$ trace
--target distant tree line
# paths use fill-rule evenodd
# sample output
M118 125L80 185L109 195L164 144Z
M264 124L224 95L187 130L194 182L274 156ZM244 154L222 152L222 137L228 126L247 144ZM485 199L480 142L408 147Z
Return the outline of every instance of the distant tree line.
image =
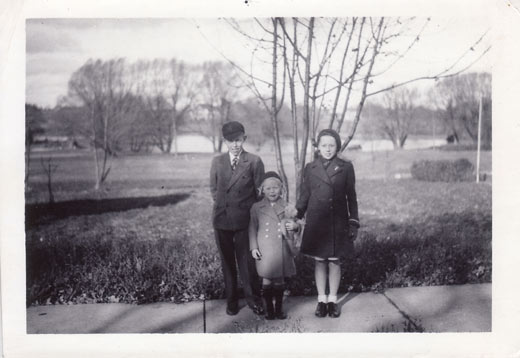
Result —
M492 119L491 74L473 72L443 79L438 81L428 90L421 94L417 88L407 87L401 87L384 93L381 97L367 103L362 122L361 133L386 138L392 141L394 148L398 149L403 148L409 135L427 135L444 136L448 142L458 143L462 140L470 141L476 144L478 140L478 128L479 102L482 97L481 144L483 148L490 149L492 136Z
M324 48L323 62L311 73L301 72L297 59L301 58L304 64L310 60L311 51L306 56L294 41L298 31L289 34L282 20L276 19L271 23L287 43L280 45L280 38L273 32L273 80L264 84L273 91L271 97L265 98L252 80L254 74L246 74L232 62L206 62L199 66L172 59L142 60L130 63L123 59L89 60L72 74L69 81L67 94L60 98L55 108L43 110L33 105L26 105L26 141L28 158L35 133L52 132L74 138L94 150L96 189L105 181L110 171L110 159L122 152L150 152L155 148L161 152L178 154L178 133L197 133L209 138L215 152L222 151L220 129L223 123L232 120L241 120L252 134L249 142L258 148L268 141L273 142L279 168L283 166L280 139L289 138L294 145L294 161L297 174L301 173L307 148L319 128L327 127L342 131L344 122L349 122L347 138L340 149L344 150L353 137L362 118L361 132L368 131L389 138L396 148L402 148L409 135L424 131L426 114L435 113L435 118L441 118L444 124L442 130L457 141L465 135L476 141L479 97L483 99L483 123L484 143L491 143L491 75L486 73L454 74L446 77L439 75L433 88L428 94L428 106L420 105L418 99L422 93L402 83L369 93L365 92L372 75L365 75L354 81L359 70L357 63L374 51L373 57L380 50L377 36L369 40L359 57L360 48L351 49L352 34L348 37L342 63L350 50L355 54L353 72L348 76L343 73L344 65L336 80L340 82L331 88L323 87L318 95L318 79L329 76L325 70L332 57L331 51L337 48L340 38L333 41ZM365 19L356 19L341 24L340 35L348 33L349 26L361 33ZM284 88L278 89L278 54L276 50L282 51ZM361 102L353 108L348 101L353 100L356 81L361 82ZM303 103L296 103L297 79L302 82L305 94ZM385 22L381 20L377 25L371 21L369 27L381 32ZM326 105L323 99L326 95L333 99L333 105ZM329 32L331 36L337 23L333 22ZM357 43L362 43L362 36L358 33ZM284 102L286 91L288 99Z

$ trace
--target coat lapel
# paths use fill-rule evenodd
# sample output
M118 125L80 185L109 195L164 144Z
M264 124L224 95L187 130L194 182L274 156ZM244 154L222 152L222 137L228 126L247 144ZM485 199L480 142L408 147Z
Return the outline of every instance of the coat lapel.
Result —
M334 158L327 168L326 172L331 179L335 176L340 173L344 170L344 162L336 158Z
M325 169L323 165L319 159L317 159L312 162L311 166L313 174L323 181L328 184L332 184L330 178Z
M280 220L284 217L286 204L284 200L283 199L279 199L272 208L274 212L278 219L279 220Z
M232 174L228 184L228 189L239 179L243 172L249 168L249 162L247 152L243 151L241 152L239 159L236 169L235 170ZM229 162L229 168L231 172L231 165Z
M223 171L223 179L224 181L229 183L231 179L232 173L232 172L229 154L227 154L222 156L221 157L221 167Z

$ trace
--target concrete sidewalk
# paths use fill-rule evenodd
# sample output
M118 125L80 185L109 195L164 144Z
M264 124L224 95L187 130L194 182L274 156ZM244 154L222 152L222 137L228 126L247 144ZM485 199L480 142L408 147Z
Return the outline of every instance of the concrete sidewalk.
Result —
M339 318L318 318L314 316L316 297L286 297L284 307L289 319L269 321L255 315L242 303L242 308L237 316L229 316L225 314L226 300L215 300L203 302L193 302L184 304L160 303L142 305L120 304L98 304L35 306L27 309L27 334L54 333L203 333L205 328L207 333L297 332L491 332L491 284L419 287L389 289L380 294L372 293L349 293L341 297L339 303L342 313Z

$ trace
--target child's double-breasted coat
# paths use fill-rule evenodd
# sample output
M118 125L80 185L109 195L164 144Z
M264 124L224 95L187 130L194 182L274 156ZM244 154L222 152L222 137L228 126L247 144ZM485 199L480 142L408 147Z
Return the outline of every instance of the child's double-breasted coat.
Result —
M351 162L341 159L336 156L330 162L326 168L319 157L305 167L304 172L304 178L299 199L296 205L300 218L306 213L306 222L300 252L315 257L324 258L339 257L353 252L353 243L349 236L349 226L359 227L359 222L354 169Z
M259 275L264 278L280 278L293 276L296 272L292 253L287 240L283 237L281 225L281 221L284 217L284 211L286 204L283 199L279 199L272 205L266 198L254 204L251 209L251 217L249 225L249 230L250 250L258 249L262 256L260 260L256 260L256 268Z
M210 172L210 189L214 203L213 208L213 224L215 231L215 237L221 258L222 268L228 305L238 305L238 290L237 263L244 292L249 305L253 305L256 298L256 291L260 290L255 283L257 275L254 271L254 263L249 251L248 228L250 216L250 208L257 200L257 190L264 174L264 166L262 160L257 156L243 150L239 157L238 164L233 172L229 153L222 154L215 157L212 162Z

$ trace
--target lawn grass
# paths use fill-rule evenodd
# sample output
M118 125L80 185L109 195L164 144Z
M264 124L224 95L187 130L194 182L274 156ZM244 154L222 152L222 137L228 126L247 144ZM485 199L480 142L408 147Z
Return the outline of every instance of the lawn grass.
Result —
M121 156L113 159L111 174L101 190L93 191L93 154L85 152L53 153L58 168L53 178L53 191L57 202L48 213L46 179L37 154L33 158L26 196L27 304L109 302L144 302L165 301L182 302L200 298L217 298L223 295L223 280L211 222L211 200L208 188L208 175L212 154L156 155ZM475 153L470 151L402 150L387 152L347 152L345 156L353 161L356 170L358 199L362 226L356 245L356 254L349 260L344 260L341 291L352 290L362 291L389 287L484 282L491 282L491 186L487 183L429 183L408 179L394 180L396 174L407 174L414 160L467 158L474 163ZM292 294L314 294L313 261L300 255L296 260L298 274L289 282ZM276 168L273 152L261 152L267 171ZM491 152L483 152L481 167L483 172L491 172ZM290 187L294 187L294 171L288 166L287 171Z
M202 294L207 298L223 297L223 280L211 223L211 199L208 189L199 178L199 184L175 189L150 187L134 180L133 187L117 189L116 197L148 197L181 194L190 194L184 200L171 204L143 207L122 211L104 211L97 214L54 217L26 226L27 277L27 304L57 303L187 301L200 298ZM357 185L358 196L362 226L353 259L344 262L341 292L348 290L361 291L403 286L491 282L491 186L487 184L463 183L430 183L411 180L373 180L359 179ZM293 294L314 294L313 261L300 255L296 260L298 275L291 280L290 289Z
M207 187L209 180L209 170L213 154L166 154L135 155L115 157L111 161L111 170L106 182L101 190L94 192L94 165L92 153L81 151L40 154L34 155L30 168L30 175L26 197L28 203L48 201L47 179L40 162L40 157L53 157L53 163L58 166L53 178L53 190L56 201L86 198L107 198L152 195L162 195L173 190L188 190ZM373 152L347 151L343 156L353 162L357 179L393 179L397 176L405 177L410 176L410 169L414 161L423 160L452 160L466 158L475 165L476 151L459 151L453 152L429 149L422 150L404 150ZM285 167L289 182L291 198L294 198L294 187L295 177L291 153L284 153ZM252 151L263 159L266 170L277 170L274 152L264 151L257 153ZM491 173L491 151L482 151L481 156L481 172Z

